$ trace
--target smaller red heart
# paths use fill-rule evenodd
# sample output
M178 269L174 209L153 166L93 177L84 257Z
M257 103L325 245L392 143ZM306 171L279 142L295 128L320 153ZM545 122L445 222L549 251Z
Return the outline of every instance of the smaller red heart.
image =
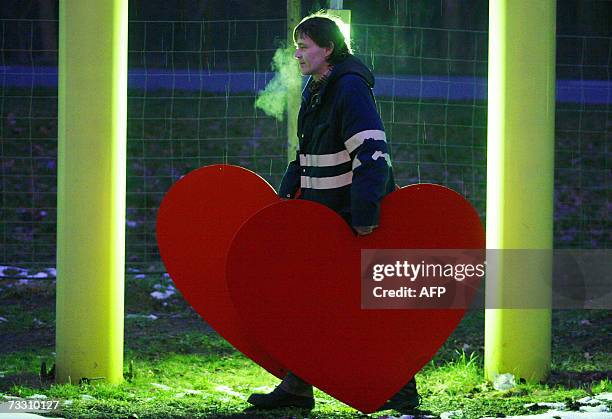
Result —
M266 207L250 218L240 229L232 242L227 260L227 277L229 290L239 316L262 348L298 376L334 397L364 412L373 412L410 380L434 355L458 324L465 313L464 309L361 310L361 250L367 249L484 249L484 232L477 213L468 201L450 189L436 185L413 185L394 192L383 199L381 207L380 227L370 236L356 237L345 222L335 213L322 205L302 200L283 201Z
M207 323L236 348L271 373L280 378L286 374L286 369L249 337L230 300L225 273L226 258L233 237L243 223L258 211L279 200L273 188L258 175L244 168L228 165L212 165L192 171L174 184L163 199L158 212L156 233L159 251L167 271L185 298Z

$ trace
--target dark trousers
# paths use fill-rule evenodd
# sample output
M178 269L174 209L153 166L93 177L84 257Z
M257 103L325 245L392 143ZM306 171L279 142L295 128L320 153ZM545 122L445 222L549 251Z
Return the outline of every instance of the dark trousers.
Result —
M281 389L287 392L295 395L309 397L313 398L313 386L307 383L291 372L288 372L279 385Z

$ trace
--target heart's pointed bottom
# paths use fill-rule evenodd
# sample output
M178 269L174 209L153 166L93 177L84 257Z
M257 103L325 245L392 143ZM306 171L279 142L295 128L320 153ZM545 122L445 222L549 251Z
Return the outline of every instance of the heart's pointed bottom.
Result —
M395 192L386 197L381 206L381 227L366 237L354 237L349 227L337 214L322 205L302 200L282 201L262 209L243 225L234 238L227 259L227 277L230 294L240 317L258 344L296 375L333 397L365 413L373 412L385 404L431 359L457 326L466 312L462 309L431 308L417 309L361 309L361 257L363 249L484 249L484 232L478 214L464 198L450 189L436 185L414 185ZM404 409L413 401L393 405Z

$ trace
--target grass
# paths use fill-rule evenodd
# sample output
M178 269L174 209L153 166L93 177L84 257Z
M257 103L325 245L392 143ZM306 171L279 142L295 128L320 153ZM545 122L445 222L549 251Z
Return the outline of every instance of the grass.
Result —
M201 320L178 294L165 301L157 301L150 297L155 284L164 283L163 278L127 279L126 314L157 315L156 320L132 316L125 319L125 382L117 386L102 383L75 385L57 384L41 381L39 374L41 363L52 364L54 357L54 286L47 281L35 281L22 285L7 281L0 283L0 315L8 320L0 324L0 395L26 397L38 394L62 401L62 410L53 414L66 417L119 418L266 417L301 417L304 412L289 409L268 413L243 413L248 406L245 400L252 391L267 391L275 386L278 380L240 354ZM520 383L509 391L497 391L483 379L483 334L484 316L481 311L470 312L434 358L417 375L419 391L423 398L421 410L435 415L460 409L462 418L532 413L524 404L542 401L563 401L570 405L584 396L612 391L611 371L612 359L609 349L612 322L607 311L554 311L553 324L553 359L551 376L546 384ZM317 406L308 417L329 418L349 418L366 416L316 390ZM385 416L381 412L370 417Z

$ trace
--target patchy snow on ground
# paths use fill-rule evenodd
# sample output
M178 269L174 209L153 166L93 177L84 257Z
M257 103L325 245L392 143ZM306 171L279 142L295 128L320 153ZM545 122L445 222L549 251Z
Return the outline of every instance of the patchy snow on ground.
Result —
M560 402L556 403L546 403L542 402L525 405L525 407L537 406L544 407L553 407L554 409L544 413L530 415L508 416L507 419L612 419L612 413L610 408L604 403L612 401L612 393L604 393L591 397L584 397L575 401L581 405L577 411L560 410L565 408L565 404ZM486 416L484 419L493 419Z
M150 315L142 314L135 314L129 313L131 314L127 314L125 318L128 319L142 319L157 320L158 318L159 317L154 314L148 314Z
M220 385L215 388L216 391L224 393L244 400L246 397L242 394L231 389L230 387L222 385Z
M158 290L150 293L151 297L158 300L163 300L167 299L173 295L176 294L176 289L174 286L170 285L166 287L165 291L158 291L164 287L160 284L155 284L157 285L153 287Z
M494 377L493 384L494 389L501 391L509 390L515 387L516 383L514 375L509 373L499 374Z
M172 389L172 388L164 384L156 383L154 382L150 384L152 385L152 386L158 389L167 391Z
M507 416L506 419L611 419L612 415L608 412L599 412L595 413L589 412L563 411L552 410L546 413L531 415L511 416ZM496 418L486 417L481 419L498 419Z

